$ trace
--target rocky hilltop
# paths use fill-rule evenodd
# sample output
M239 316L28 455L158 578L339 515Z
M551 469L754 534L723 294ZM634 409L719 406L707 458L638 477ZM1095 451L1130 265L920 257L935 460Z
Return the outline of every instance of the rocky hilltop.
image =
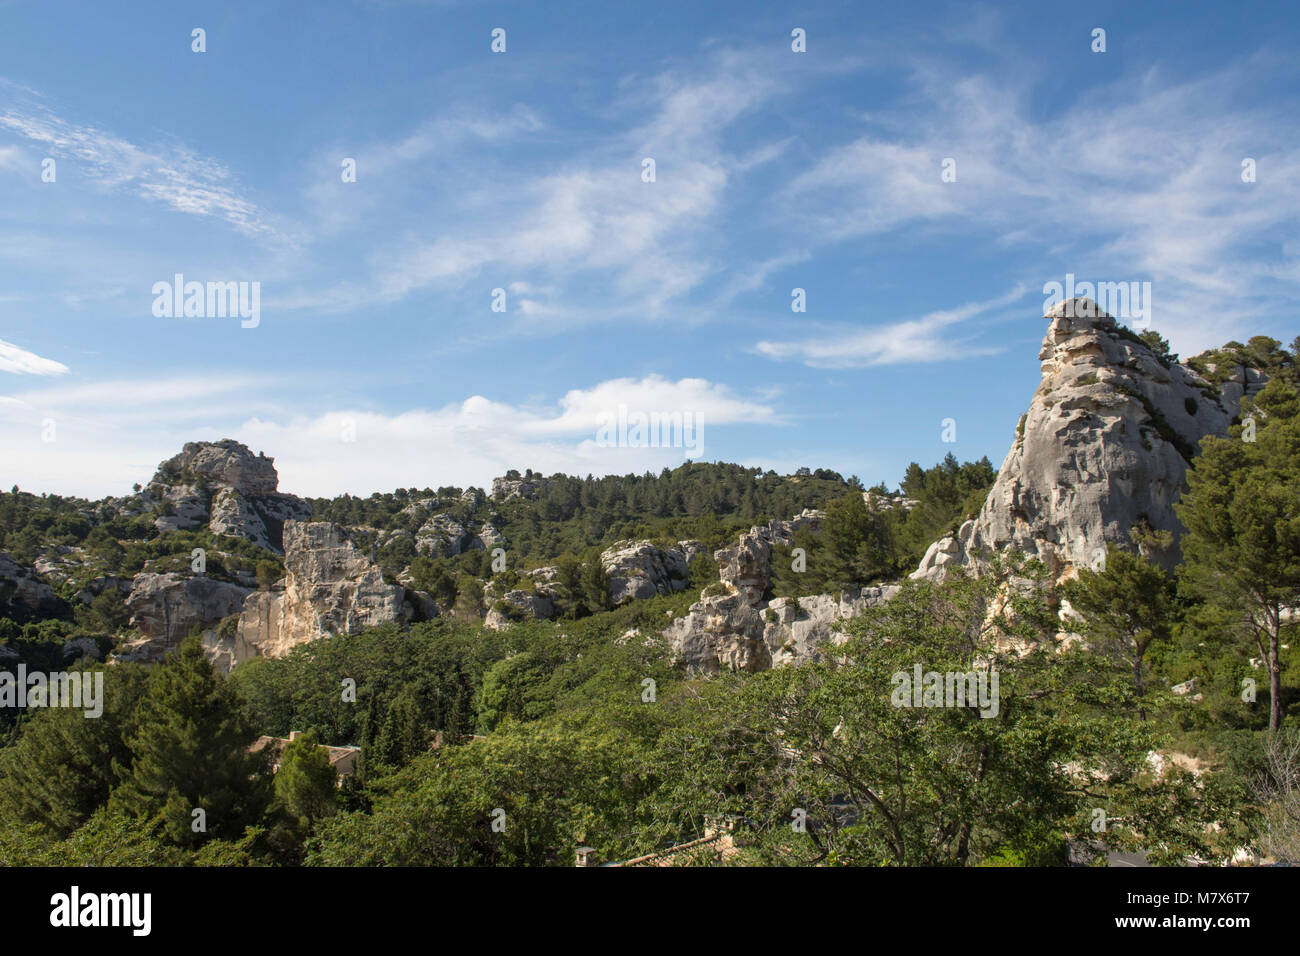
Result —
M259 453L256 457L244 444L228 439L218 442L188 442L179 454L161 463L151 482L140 492L140 511L162 506L168 512L155 520L160 531L191 530L206 526L212 532L245 538L264 548L278 553L283 551L282 528L286 520L305 520L311 516L311 506L301 498L278 492L278 478L273 459Z
M1077 568L1096 566L1110 545L1134 549L1132 530L1137 526L1170 533L1172 543L1166 547L1144 544L1143 551L1170 569L1179 561L1178 539L1183 530L1172 508L1183 490L1185 474L1203 436L1224 434L1240 410L1241 398L1262 389L1265 379L1257 371L1242 367L1217 389L1189 367L1161 355L1086 298L1066 300L1048 311L1049 324L1039 355L1043 377L979 515L930 547L912 578L941 579L949 566L978 563L981 555L1013 548L1042 559L1058 577L1069 577Z
M333 521L312 520L312 503L279 490L274 460L232 440L188 443L132 495L95 502L54 499L65 510L7 538L13 553L0 551L0 617L21 622L99 615L99 635L113 634L120 659L158 660L195 632L211 657L225 671L252 657L281 657L302 644L392 621L400 625L448 613L500 629L602 603L560 583L559 566L531 567L503 574L486 552L511 547L506 535L532 535L540 520L570 521L562 549L604 531L574 530L579 518L594 527L588 508L622 509L621 490L583 487L577 479L510 472L485 493L478 488L400 489L398 496L344 497L321 505ZM1230 348L1192 360L1207 377L1102 314L1088 299L1072 299L1051 309L1041 351L1041 380L978 515L929 546L912 578L938 580L954 565L978 566L990 554L1010 547L1042 559L1059 579L1098 563L1109 546L1141 549L1169 568L1178 562L1181 527L1173 510L1201 437L1224 434L1266 377L1248 366L1223 367L1244 354ZM663 632L677 661L692 672L754 671L812 660L835 638L840 622L892 598L896 583L795 598L772 595L774 548L792 546L796 530L818 534L826 515L813 507L772 504L797 498L798 482L825 482L836 495L849 485L802 470L766 508L805 509L792 518L754 526L713 555L719 578ZM605 607L683 592L691 585L691 562L705 550L701 541L628 537L588 553L607 585ZM741 473L728 494L713 486L685 486L697 511L767 489L778 476ZM869 510L906 517L920 502L907 496L862 492ZM669 499L648 475L639 500ZM220 542L187 533L202 530L226 537ZM685 478L681 471L661 477L668 486ZM535 550L521 563L556 557ZM33 515L46 505L26 494ZM1135 528L1167 534L1134 537ZM985 462L981 491L993 473ZM925 541L942 522L925 526ZM422 587L439 593L440 608Z

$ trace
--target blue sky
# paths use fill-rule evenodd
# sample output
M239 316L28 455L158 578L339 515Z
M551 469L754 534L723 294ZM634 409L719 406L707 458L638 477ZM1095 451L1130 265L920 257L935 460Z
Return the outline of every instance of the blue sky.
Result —
M334 2L330 3L0 3L0 485L84 495L122 494L187 440L235 437L276 458L283 490L312 495L486 482L511 467L584 474L652 470L692 457L686 448L606 447L595 441L600 418L616 409L691 413L704 423L701 457L777 468L826 467L895 485L908 460L1003 458L1038 380L1044 283L1065 280L1151 282L1151 323L1183 354L1262 332L1289 342L1300 330L1300 142L1295 4L700 4ZM261 319L155 317L153 285L179 272L189 281L258 281ZM805 289L807 312L791 311L792 289ZM792 29L806 30L806 53L792 52ZM1256 182L1242 182L1242 159L1256 160ZM193 52L191 30L203 28L207 52ZM1092 52L1094 28L1106 30L1106 52ZM496 27L506 30L505 53L490 50ZM492 311L493 289L506 289L504 313ZM955 420L956 442L943 442L943 419ZM955 160L956 181L941 181L944 159ZM341 181L347 158L356 160L356 182ZM655 159L655 182L643 182L644 158ZM41 181L44 159L54 159L55 182Z

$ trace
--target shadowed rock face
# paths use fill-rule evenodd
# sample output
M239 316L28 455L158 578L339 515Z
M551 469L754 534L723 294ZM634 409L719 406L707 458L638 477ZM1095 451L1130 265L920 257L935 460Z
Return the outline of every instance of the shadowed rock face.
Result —
M1181 494L1188 465L1203 435L1223 435L1239 412L1241 396L1262 388L1263 378L1256 375L1245 387L1234 381L1217 391L1186 365L1166 363L1087 299L1063 301L1048 313L1049 326L1039 354L1043 377L979 516L931 546L912 578L941 579L949 566L975 563L981 553L1013 548L1042 559L1059 578L1097 564L1109 544L1134 549L1129 531L1138 524L1173 533L1175 545L1148 554L1168 568L1179 561L1177 541L1183 530L1172 507Z
M217 666L228 668L254 656L283 657L295 646L338 633L352 634L386 622L406 623L411 614L402 586L386 584L379 567L351 543L336 524L328 522L302 522L287 520L284 527L286 577L283 591L257 592L247 598L233 637L214 636L204 644Z
M131 617L130 624L139 630L142 638L122 645L117 654L123 660L159 661L196 629L207 630L228 616L239 613L251 589L201 576L193 576L171 572L162 574L143 572L135 576L125 603Z
M57 614L62 603L52 588L36 577L31 570L16 562L6 553L0 551L0 615L20 620Z

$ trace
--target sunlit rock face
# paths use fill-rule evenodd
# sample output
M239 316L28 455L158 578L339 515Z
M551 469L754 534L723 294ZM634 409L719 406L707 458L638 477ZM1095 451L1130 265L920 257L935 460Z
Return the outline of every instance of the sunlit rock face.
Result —
M1179 561L1178 539L1183 530L1172 507L1183 491L1187 468L1203 436L1224 435L1240 409L1241 397L1262 388L1263 377L1255 373L1216 389L1188 366L1166 361L1088 299L1072 299L1058 304L1045 317L1049 323L1039 356L1043 377L980 513L952 535L932 544L912 578L941 579L951 566L978 564L980 556L1010 548L1042 559L1057 577L1071 576L1079 567L1096 567L1109 545L1135 549L1130 532L1136 525L1173 534L1171 547L1144 547L1149 556L1170 569Z

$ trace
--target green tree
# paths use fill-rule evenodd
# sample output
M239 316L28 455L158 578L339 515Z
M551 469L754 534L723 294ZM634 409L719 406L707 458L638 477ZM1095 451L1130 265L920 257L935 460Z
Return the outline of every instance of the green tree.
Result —
M1154 743L1133 716L1114 706L1126 696L1126 672L1097 654L1057 646L1054 598L1040 566L994 568L976 580L956 571L943 585L908 581L896 598L849 623L849 640L834 658L736 680L710 682L704 706L683 711L679 731L664 734L649 765L663 782L651 796L658 835L669 839L698 829L704 813L727 813L752 820L755 841L743 854L748 862L914 865L968 865L997 860L1063 864L1069 844L1100 854L1110 847L1144 847L1162 862L1181 862L1190 854L1209 854L1205 826L1218 810L1177 770L1152 783L1145 757ZM906 686L918 670L940 676L945 694L949 676L984 672L989 707L955 699L917 707ZM1099 805L1124 822L1109 826L1102 843L1089 827L1091 809ZM804 832L792 832L792 819L806 822Z
M421 715L421 711L412 686L407 684L400 692L389 708L375 741L374 750L375 762L389 768L400 768L416 756L427 751L430 743L430 732Z
M1100 571L1081 570L1077 579L1066 583L1065 593L1072 607L1083 616L1082 630L1097 650L1121 658L1131 670L1139 718L1145 721L1144 690L1144 657L1153 644L1168 642L1172 634L1174 591L1172 581L1160 567L1143 557L1113 548L1108 552L1104 569Z
M40 823L59 835L66 835L81 826L96 809L106 804L116 779L112 766L130 758L123 734L130 716L147 683L147 671L139 665L126 664L81 672L85 681L97 673L104 682L103 713L90 720L80 708L44 708L33 712L23 725L22 733L15 744L0 751L0 818L10 823Z
M1300 398L1288 383L1277 377L1255 399L1251 421L1256 427L1255 440L1238 425L1227 438L1207 437L1187 476L1188 490L1175 508L1188 531L1182 542L1185 578L1206 602L1233 611L1239 633L1255 645L1268 670L1270 693L1269 729L1279 729L1283 717L1281 649L1284 611L1300 603Z
M544 660L533 651L522 651L497 662L485 673L478 700L479 725L482 732L489 732L508 717L518 720L530 720L540 716L543 708L542 696L546 679Z
M608 585L608 578L601 563L597 558L585 562L582 569L581 582L582 603L587 608L589 613L596 613L603 610L607 610L611 606Z
M168 840L180 846L197 846L211 837L238 839L246 827L259 821L269 801L264 756L248 752L256 736L246 721L240 700L229 683L215 674L197 639L187 639L177 654L156 671L139 703L127 741L131 764L116 766L123 780L110 796L110 808L136 818L158 823Z
M283 569L278 562L267 560L259 560L255 566L255 573L258 586L261 590L269 590L283 575Z
M337 772L330 762L328 752L320 743L314 731L309 731L300 734L286 745L280 757L279 768L274 777L274 794L288 812L309 828L318 820L333 813L337 802Z

